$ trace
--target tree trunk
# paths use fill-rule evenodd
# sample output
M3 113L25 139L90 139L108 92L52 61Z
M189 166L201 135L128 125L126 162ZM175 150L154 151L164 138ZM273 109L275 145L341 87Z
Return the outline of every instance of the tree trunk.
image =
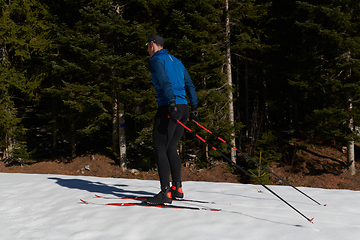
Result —
M249 60L245 59L245 70L244 68L245 74L245 123L246 127L245 131L246 141L250 140L249 139L249 131L250 127L249 120L249 95L248 78L248 61Z
M9 159L13 157L12 154L14 146L13 141L14 143L14 140L6 134L5 137L5 149L3 153L3 159Z
M119 115L118 120L119 118L119 148L120 162L120 166L124 171L126 168L126 162L127 158L126 153L126 146L125 127L124 106L124 104L120 103L118 103Z
M112 97L112 119L112 148L113 152L118 153L119 149L118 144L119 137L118 130L119 123L118 116L118 104L116 95L115 90L113 90Z
M53 150L53 154L56 155L57 153L57 132L58 134L57 127L57 119L58 118L54 117L53 124L53 141L52 145L53 149L51 150Z
M113 151L117 153L119 153L119 165L123 171L126 169L126 148L125 127L124 106L123 104L119 103L115 93L115 91L114 90L113 99L113 113L112 130L112 139Z
M230 39L230 25L229 12L228 14L229 9L228 0L226 0L225 5L226 22L225 26L226 42L226 62L227 76L229 91L229 97L228 95L229 101L229 118L231 126L234 126L234 108L233 103L232 82L231 61L231 55L230 46L231 48ZM231 160L235 162L236 162L236 151L232 147L231 152ZM233 131L231 134L231 143L234 147L236 145L235 140L235 135Z
M348 149L348 154L347 159L348 157L349 172L351 175L355 175L356 171L355 166L355 155L354 142L351 138L351 140L349 140L347 145ZM348 90L347 95L348 110L350 113L353 107L353 97L351 92L349 91ZM352 116L349 120L348 125L348 127L352 133L354 130L354 126L353 119ZM351 61L350 60L350 51L348 51L347 54L347 62ZM350 78L351 76L351 69L349 69L347 73L347 78Z
M76 139L75 134L76 128L75 130L75 125L73 122L71 125L71 134L70 134L71 136L70 137L71 153L72 158L75 158L76 156Z
M349 172L351 175L355 175L356 171L355 166L355 153L354 142L353 140L349 140L347 145L348 153L347 159L349 167ZM350 95L350 93L348 93L348 110L351 111L353 107L352 102L352 98ZM349 129L350 129L352 133L354 130L353 118L350 118L348 124Z

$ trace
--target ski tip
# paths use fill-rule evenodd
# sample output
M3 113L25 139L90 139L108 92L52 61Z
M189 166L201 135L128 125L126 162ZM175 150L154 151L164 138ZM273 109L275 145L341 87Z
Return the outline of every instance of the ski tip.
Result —
M314 218L308 220L310 221L308 222L313 223Z
M87 204L88 202L82 199L80 199L80 201Z
M221 209L208 209L206 210L213 211L221 211Z
M100 196L96 194L95 193L95 197L100 198L102 197Z

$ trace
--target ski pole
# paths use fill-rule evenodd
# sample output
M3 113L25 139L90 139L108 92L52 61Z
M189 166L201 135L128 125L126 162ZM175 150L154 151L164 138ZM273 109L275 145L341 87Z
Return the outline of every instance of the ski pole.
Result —
M230 159L224 154L209 143L204 139L197 134L193 132L193 131L178 120L177 119L177 123L178 123L182 126L188 131L193 134L203 142L206 143L210 147L217 152L230 163L237 167L240 170L248 176L257 182L274 195L290 207L294 210L299 214L305 218L311 223L313 223L314 218L311 219L307 217L302 213L285 200L265 185L260 181L253 176L247 171L234 162Z
M291 184L287 181L277 175L269 169L264 166L247 155L241 151L239 150L234 146L230 144L226 141L215 134L194 120L192 120L193 123L205 130L209 133L211 134L230 147L234 149L239 153L240 153L247 158L270 173L290 186L299 192L313 201L319 205L323 205L317 201ZM324 207L326 205L325 203Z

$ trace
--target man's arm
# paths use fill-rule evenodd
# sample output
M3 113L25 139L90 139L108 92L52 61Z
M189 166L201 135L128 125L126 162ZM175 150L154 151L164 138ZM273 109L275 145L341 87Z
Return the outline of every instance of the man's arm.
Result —
M185 68L184 73L185 89L188 96L190 102L190 106L197 104L198 100L197 101L197 96L195 91L195 87L186 69Z

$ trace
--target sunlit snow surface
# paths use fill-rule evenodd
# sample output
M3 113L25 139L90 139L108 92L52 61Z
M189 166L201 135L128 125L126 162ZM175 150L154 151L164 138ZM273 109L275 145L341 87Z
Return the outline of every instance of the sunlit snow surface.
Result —
M155 181L111 178L104 178L80 176L24 174L0 173L0 240L20 239L25 240L48 240L57 239L61 240L84 239L94 240L131 239L144 239L219 240L225 239L268 240L274 239L301 240L337 240L358 239L360 235L360 191L333 190L314 188L298 188L321 204L317 204L291 187L285 186L267 186L308 218L314 218L313 224L260 185L204 182L183 182L184 198L217 202L217 204L206 204L179 202L172 202L177 205L218 208L223 210L219 212L141 207L122 207L99 205L89 205L81 203L80 199L96 203L140 202L135 200L108 199L96 198L95 194L110 197L133 196L147 196L155 194L159 191L159 182Z

